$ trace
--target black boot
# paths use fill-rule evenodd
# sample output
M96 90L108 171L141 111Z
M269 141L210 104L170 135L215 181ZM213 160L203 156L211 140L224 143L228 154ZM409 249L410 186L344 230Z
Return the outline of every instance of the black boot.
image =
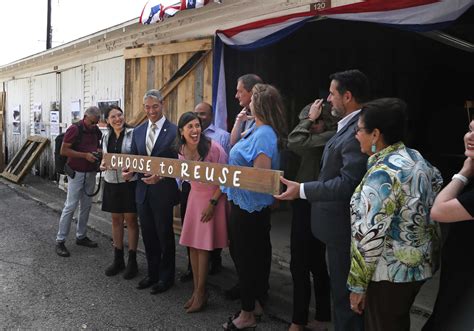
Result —
M136 251L130 250L128 252L128 261L125 272L124 271L123 278L128 280L133 278L137 275L138 271L138 268L136 258Z
M122 270L125 268L123 249L114 248L114 260L112 264L105 270L105 275L108 276L113 276L117 274Z

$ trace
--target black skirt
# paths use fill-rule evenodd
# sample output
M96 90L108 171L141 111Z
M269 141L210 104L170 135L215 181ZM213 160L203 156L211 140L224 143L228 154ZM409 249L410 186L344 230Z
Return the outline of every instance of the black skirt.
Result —
M104 211L114 213L136 213L137 209L136 210L135 195L136 181L130 181L132 182L116 183L118 184L112 183L104 182L102 209Z

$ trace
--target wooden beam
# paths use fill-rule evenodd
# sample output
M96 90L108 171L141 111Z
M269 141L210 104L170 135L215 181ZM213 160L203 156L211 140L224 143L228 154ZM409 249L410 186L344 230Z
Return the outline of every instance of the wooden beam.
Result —
M171 43L159 45L149 45L143 46L139 48L132 48L124 50L124 58L127 59L158 56L174 54L181 53L203 51L212 50L212 38L207 38L205 39L201 39L176 43Z

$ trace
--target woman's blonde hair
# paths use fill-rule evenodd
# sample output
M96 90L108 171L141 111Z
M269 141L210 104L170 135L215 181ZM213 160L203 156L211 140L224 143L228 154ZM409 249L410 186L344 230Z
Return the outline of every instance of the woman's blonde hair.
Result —
M277 135L279 149L283 149L286 145L287 131L287 125L282 98L278 90L274 86L267 84L256 84L252 90L252 102L254 114L257 117L265 124L271 126Z

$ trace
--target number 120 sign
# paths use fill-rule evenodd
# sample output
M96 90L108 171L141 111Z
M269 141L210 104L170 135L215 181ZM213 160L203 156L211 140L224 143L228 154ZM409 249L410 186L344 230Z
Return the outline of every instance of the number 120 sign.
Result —
M310 11L321 11L326 9L331 8L331 0L321 0L314 3L310 4Z

